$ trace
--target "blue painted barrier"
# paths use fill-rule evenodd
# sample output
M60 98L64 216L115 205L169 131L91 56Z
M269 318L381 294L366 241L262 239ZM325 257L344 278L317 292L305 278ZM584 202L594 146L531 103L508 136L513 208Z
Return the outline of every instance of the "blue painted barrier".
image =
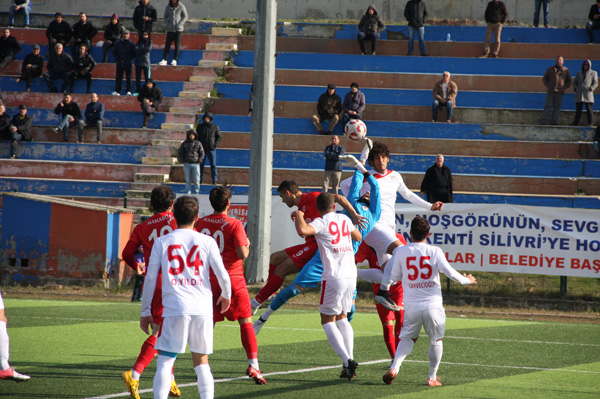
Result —
M0 180L0 191L14 191L45 195L83 197L123 197L131 183L76 180L38 179L1 177Z
M110 145L104 144L91 146L86 144L66 143L30 142L22 142L19 148L19 159L30 160L60 161L79 162L98 162L116 164L120 163L125 164L141 164L143 158L146 154L147 146L123 145ZM11 155L10 150L10 141L0 141L0 158L7 158ZM62 132L57 134L62 138Z

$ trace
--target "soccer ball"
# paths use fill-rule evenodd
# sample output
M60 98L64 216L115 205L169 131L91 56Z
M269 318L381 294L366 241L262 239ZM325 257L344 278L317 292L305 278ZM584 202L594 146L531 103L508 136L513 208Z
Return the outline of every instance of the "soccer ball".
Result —
M348 136L351 140L356 141L363 139L367 134L367 128L365 124L362 120L358 119L351 119L345 126L344 130L344 134Z

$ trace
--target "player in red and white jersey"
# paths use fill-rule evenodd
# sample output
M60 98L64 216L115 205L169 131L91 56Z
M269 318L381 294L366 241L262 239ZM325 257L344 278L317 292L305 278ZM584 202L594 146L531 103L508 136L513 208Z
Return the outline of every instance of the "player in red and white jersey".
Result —
M231 190L223 186L217 186L210 191L209 199L214 211L211 215L201 218L196 222L195 227L198 232L213 237L218 245L224 265L231 279L232 293L231 306L225 314L214 311L214 322L220 322L226 318L231 321L238 320L240 327L241 341L246 352L249 365L245 373L253 379L257 385L266 385L266 381L260 371L257 357L258 351L257 341L252 322L252 312L249 293L247 287L243 267L243 261L248 257L250 243L248 239L242 222L227 215L230 206ZM211 284L214 302L220 296L221 292L215 275L211 272Z
M145 275L152 248L157 238L161 237L175 230L177 225L172 213L172 209L175 196L171 187L164 185L155 187L152 191L150 201L150 209L154 212L153 216L135 227L122 253L123 260L139 275ZM156 355L155 345L161 322L163 309L162 302L161 285L160 283L156 285L157 296L155 295L152 304L153 323L151 336L147 338L141 348L139 356L131 369L123 373L122 377L132 398L141 399L138 392L140 376ZM143 248L145 263L137 263L134 254L141 244ZM171 395L177 397L182 395L173 378L172 379Z
M404 293L405 319L396 353L389 371L383 377L383 381L389 385L397 375L402 362L411 352L423 326L430 339L430 346L428 354L430 363L426 385L433 386L441 386L437 373L443 351L442 341L445 330L445 311L443 305L439 272L443 273L451 279L464 285L471 284L476 284L476 279L471 275L461 274L450 266L441 249L426 243L430 228L428 221L418 215L412 220L410 233L413 243L396 248L385 270L380 290L388 290L393 282L402 281Z
M16 382L25 382L29 380L30 376L17 372L9 363L9 337L7 331L7 319L5 313L4 303L0 291L0 381L5 380L12 380Z
M146 288L143 293L140 326L143 331L149 333L148 327L153 321L151 310L152 297L157 294L154 290L158 279L162 280L163 320L156 345L158 351L157 368L153 387L155 399L167 399L170 388L170 374L178 353L184 353L188 344L196 373L198 390L202 399L214 398L214 381L208 361L208 356L213 350L213 300L209 271L213 270L221 290L221 295L216 302L220 312L224 313L229 309L231 294L231 285L228 273L225 269L216 243L213 239L194 230L194 224L198 217L198 202L193 196L181 196L174 204L173 211L178 227L174 232L157 239L152 249L145 282Z
M356 286L357 271L354 261L354 253L352 240L359 242L363 237L350 218L345 215L335 213L334 209L335 203L334 197L331 193L325 192L318 195L316 203L320 217L307 224L304 218L304 214L301 210L295 211L295 226L299 235L314 235L318 244L320 256L323 266L320 303L321 323L331 346L343 362L341 378L353 379L358 363L353 360L353 330L347 319L347 313L351 310L353 297Z

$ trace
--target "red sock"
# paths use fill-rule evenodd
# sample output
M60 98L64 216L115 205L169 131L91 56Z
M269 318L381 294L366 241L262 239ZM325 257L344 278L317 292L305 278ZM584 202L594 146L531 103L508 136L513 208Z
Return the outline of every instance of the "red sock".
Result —
M248 359L256 359L258 350L257 341L252 322L248 322L240 325L240 331L242 344L246 352Z
M396 344L396 340L394 336L394 326L390 324L384 324L383 326L382 324L383 330L383 338L387 348L392 358L394 357L397 346Z
M140 353L137 359L132 368L135 371L141 375L145 369L150 363L154 358L157 352L154 347L157 339L155 336L150 336L144 343L141 348Z
M264 303L269 296L273 294L282 286L284 279L276 274L272 274L268 279L266 284L255 297L256 300L261 303Z
M399 312L396 312L396 316L400 315L400 320L396 319L395 328L394 326L395 333L396 347L399 343L401 338L399 338L403 324L404 316L404 310L400 310Z
M269 269L268 278L270 278L274 273L274 271L278 265L273 264L269 264Z

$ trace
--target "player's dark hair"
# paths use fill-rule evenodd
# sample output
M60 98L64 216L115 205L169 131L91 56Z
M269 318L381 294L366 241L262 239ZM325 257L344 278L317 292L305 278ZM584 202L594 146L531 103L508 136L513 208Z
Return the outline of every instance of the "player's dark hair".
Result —
M159 213L167 211L173 202L175 195L171 187L166 185L161 185L154 188L151 193L150 204L150 208L151 212L155 213Z
M229 187L221 186L217 186L210 191L209 198L211 205L215 212L223 212L226 208L230 199L231 199L232 195L231 191Z
M387 145L382 142L378 141L374 141L373 146L368 156L368 161L369 165L373 166L373 161L375 157L382 155L388 157L386 158L390 158L390 151Z
M320 213L324 213L332 208L334 203L334 198L332 194L328 192L324 192L320 194L319 195L316 200L316 205L317 209Z
M198 215L199 209L199 205L197 200L195 197L186 195L178 198L175 202L173 212L175 218L178 226L188 225L194 222L194 218Z
M289 191L293 194L295 194L300 191L298 186L294 180L284 180L278 187L278 192L280 193L285 191Z
M427 220L420 216L416 216L411 223L411 233L413 241L422 241L427 237L430 230L430 226Z

